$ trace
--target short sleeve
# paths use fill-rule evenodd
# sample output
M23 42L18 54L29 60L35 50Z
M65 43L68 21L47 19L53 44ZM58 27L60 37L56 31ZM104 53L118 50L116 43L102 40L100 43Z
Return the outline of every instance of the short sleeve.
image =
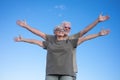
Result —
M47 49L48 43L47 41L43 41L44 49Z
M78 39L72 39L70 40L72 45L73 45L74 48L78 47L77 46Z
M69 36L69 39L78 39L80 37L80 33L76 33L76 34Z
M46 41L50 41L54 39L55 36L53 35L46 35Z

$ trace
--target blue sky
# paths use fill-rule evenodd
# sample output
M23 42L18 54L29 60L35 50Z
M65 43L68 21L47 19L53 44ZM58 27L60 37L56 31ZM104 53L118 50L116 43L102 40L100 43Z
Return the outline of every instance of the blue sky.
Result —
M109 35L101 37L88 41L85 42L79 46L78 45L77 52L77 61L78 67L77 80L120 80L120 47L119 42L120 44L119 34L120 30L119 26L120 20L120 10L119 12L120 5L120 1L118 0L85 0L0 0L0 23L1 27L0 36L0 80L44 80L45 78L46 53L46 51L40 47L36 45L25 43L17 43L12 39L20 34L24 37L28 38L32 38L40 40L44 40L43 39L20 27L16 24L16 20L26 20L28 24L35 28L40 30L45 33L49 34L53 34L53 27L59 24L63 21L70 21L72 24L72 29L71 34L78 32L91 23L95 20L96 20L99 14L103 12L103 15L109 15L110 19L107 21L100 23L93 29L89 32L86 34L91 34L96 33L101 30L101 28L109 29L112 31Z

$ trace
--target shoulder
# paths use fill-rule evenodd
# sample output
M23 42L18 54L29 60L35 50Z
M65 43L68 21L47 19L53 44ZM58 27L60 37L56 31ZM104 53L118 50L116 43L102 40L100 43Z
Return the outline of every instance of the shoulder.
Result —
M55 35L46 35L46 41L56 40L54 39L56 39Z
M76 39L80 37L80 33L75 33L77 34L74 34L70 36L67 37L70 39Z

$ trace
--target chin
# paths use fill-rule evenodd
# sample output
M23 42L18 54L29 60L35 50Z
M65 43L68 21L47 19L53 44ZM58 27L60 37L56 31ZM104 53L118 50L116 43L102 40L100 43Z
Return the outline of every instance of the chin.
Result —
M66 33L66 35L69 35L69 33Z
M65 36L68 36L69 34L70 33L65 33Z

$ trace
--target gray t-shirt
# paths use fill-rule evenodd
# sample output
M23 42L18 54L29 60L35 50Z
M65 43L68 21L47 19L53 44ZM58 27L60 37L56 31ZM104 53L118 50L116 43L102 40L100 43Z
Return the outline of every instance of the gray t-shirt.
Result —
M73 68L75 73L79 72L78 71L76 58L76 48L74 48L72 52L73 52ZM69 40L74 39L78 39L80 37L80 33L77 33L73 35L67 37L67 39L71 39ZM54 38L54 35L47 35L46 33L47 37L46 35L47 39L48 40Z
M76 58L76 48L74 48L72 52L73 52L73 68L75 73L79 72L78 71ZM78 39L80 37L80 33L77 33L71 36L67 36L69 37L67 38L71 40L72 39Z
M73 49L77 46L77 43L78 39L65 40L59 41L56 40L56 37L52 36L50 38L50 35L48 39L47 37L47 39L44 43L44 45L47 50L47 56L46 75L56 74L57 75L68 75L72 76L74 75L73 64L73 52L72 54Z

